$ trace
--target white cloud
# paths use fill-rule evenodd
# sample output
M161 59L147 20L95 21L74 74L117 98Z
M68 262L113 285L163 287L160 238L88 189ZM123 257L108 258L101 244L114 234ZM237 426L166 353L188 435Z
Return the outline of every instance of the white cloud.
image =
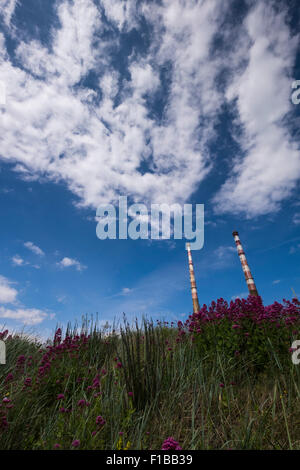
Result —
M298 212L294 214L293 219L293 223L297 225L299 225L300 223L300 212Z
M15 255L12 257L12 261L13 265L18 266L22 266L26 264L27 264L19 255Z
M18 293L16 289L12 287L11 288L11 283L8 279L3 276L0 275L0 303L11 303L15 302Z
M40 265L35 264L30 266L33 267L35 269L40 269Z
M136 24L137 7L136 0L127 0L126 2L118 0L102 0L102 5L104 9L106 17L111 21L121 30L128 30L133 28Z
M207 141L214 136L216 120L224 102L223 92L219 91L216 81L219 72L228 61L228 56L211 56L211 46L227 7L216 0L197 2L183 2L179 0L164 0L160 3L113 0L101 0L107 19L113 23L108 40L100 34L109 28L92 0L79 0L71 2L65 0L56 5L60 27L52 30L52 41L48 49L35 39L29 42L20 41L16 50L17 61L11 62L5 48L4 36L0 33L0 75L7 88L6 108L1 117L0 142L2 159L16 163L16 168L26 180L42 178L65 182L71 191L78 196L80 204L95 208L102 202L115 201L121 192L143 202L184 202L192 195L211 169L216 159L207 150ZM244 70L237 69L226 97L229 102L236 98L240 122L246 132L241 144L246 156L234 165L234 172L225 183L216 200L220 211L243 211L252 216L277 209L282 198L287 197L299 175L299 154L281 121L290 107L290 86L286 70L292 67L296 48L281 13L275 16L270 8L260 2L249 16L230 54L230 66L239 64L245 50L250 61ZM129 81L124 82L111 61L110 50L120 41L115 29L124 32L138 26L142 14L153 30L150 50L141 56L134 50L128 60ZM145 94L151 99L157 91L161 91L160 70L169 68L168 89L164 94L166 105L161 117L150 116ZM102 93L100 103L95 89L77 85L92 71L97 74ZM139 168L144 164L150 170L142 173ZM113 99L118 93L119 100L116 104ZM125 87L120 90L120 77Z
M214 252L215 256L218 258L224 258L229 256L233 253L237 253L237 249L231 246L219 246Z
M133 291L134 290L126 287L125 286L122 290L122 295L127 295Z
M14 310L3 307L0 307L0 318L10 319L19 321L26 325L35 325L41 323L47 316L47 314L41 310L37 309L18 308Z
M167 1L158 9L151 8L146 12L148 21L157 29L152 48L146 57L133 56L128 60L131 79L127 82L119 106L114 106L113 98L118 90L118 72L111 66L107 48L112 42L99 41L94 33L104 28L97 9L92 0L74 2L62 2L57 10L62 28L53 31L53 44L50 52L37 41L21 42L16 50L20 68L10 62L4 48L0 65L0 73L7 85L7 104L1 126L1 152L4 159L17 162L16 167L26 179L44 177L57 181L63 180L80 199L82 204L97 207L100 202L115 200L119 191L147 202L169 202L186 200L208 172L209 162L199 143L198 128L204 118L210 123L202 132L207 136L212 132L213 118L219 106L218 94L213 82L217 67L209 60L210 42L217 27L214 17L218 12L215 0L190 8L179 1ZM171 85L169 101L162 124L149 117L145 94L151 95L160 85L159 68L171 62L174 72L170 80ZM134 10L134 2L124 9L120 2L103 4L112 14L107 16L122 25L126 22L128 28L133 26L138 9ZM95 90L73 87L93 68L99 70L103 98L99 105L86 98L95 94ZM154 152L149 162L150 171L143 174L137 169Z
M299 147L292 140L284 124L283 119L291 108L290 92L291 84L290 74L294 63L299 37L291 37L288 27L285 22L285 11L275 14L273 9L263 2L257 2L256 6L246 19L244 27L244 34L248 39L248 64L242 72L237 71L232 82L227 91L227 98L231 105L235 99L240 123L243 129L243 137L238 137L246 156L242 159L234 159L233 173L225 182L215 199L217 212L243 212L249 217L274 211L279 209L281 200L291 195L300 176L300 168Z
M274 285L278 284L282 281L278 280L275 280L271 283Z
M233 301L237 299L245 299L249 296L249 292L243 292L239 294L231 297L231 301L232 299Z
M24 246L39 256L44 256L45 252L44 254L43 250L36 245L29 241L24 243Z
M56 297L57 301L57 302L65 304L64 303L66 302L67 298L67 296L65 295L59 295Z
M204 225L213 226L211 227L216 227L217 225L217 223L215 221L205 220Z
M61 261L56 264L61 268L74 267L79 271L83 271L81 270L86 269L86 266L82 265L78 260L67 257L64 257Z
M0 306L0 318L15 320L20 322L26 325L35 325L40 323L48 317L53 320L55 314L48 314L40 309L32 308L24 308L19 302L15 308L9 308L5 306ZM12 282L3 276L0 275L0 303L5 304L13 304L17 302L18 291L12 286Z
M0 9L0 15L3 16L6 26L10 26L11 20L18 2L18 0L1 0Z

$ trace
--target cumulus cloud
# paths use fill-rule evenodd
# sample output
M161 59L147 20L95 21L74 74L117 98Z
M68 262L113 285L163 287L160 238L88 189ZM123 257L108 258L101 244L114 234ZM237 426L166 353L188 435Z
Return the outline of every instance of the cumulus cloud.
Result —
M0 318L15 320L20 322L26 325L35 325L40 323L48 317L53 320L54 314L48 314L40 309L34 308L27 308L21 305L17 298L19 292L11 285L14 284L4 276L0 275L0 304L15 304L17 305L12 307L0 306Z
M11 286L11 282L6 278L5 277L0 275L0 303L14 303L18 294L17 290L13 287Z
M78 260L67 257L64 257L61 261L56 264L61 268L75 267L77 269L75 270L81 271L87 268L85 267L87 266L82 265Z
M34 253L39 256L44 256L45 252L44 254L43 250L36 245L29 241L24 243L24 246L30 250Z
M47 317L47 313L43 312L43 311L38 309L34 309L18 308L13 310L5 307L0 307L0 318L10 319L19 321L25 325L34 325L39 324Z
M217 3L213 0L198 7L194 4L191 9L178 1L166 1L163 6L143 11L147 20L157 28L157 34L147 55L142 57L133 55L128 59L130 79L125 83L119 105L115 105L114 97L118 91L118 71L113 68L108 51L110 44L96 39L104 28L103 20L92 0L72 2L62 1L57 10L61 26L58 30L53 30L51 52L37 41L21 42L17 49L19 67L11 63L4 46L0 64L0 72L8 88L6 109L2 116L1 149L2 159L16 161L16 168L26 178L48 177L56 181L63 180L80 199L81 204L96 207L102 202L113 201L121 191L135 198L157 202L186 200L209 171L209 162L201 148L197 133L200 120L216 113L218 101L212 80L216 70L209 60L209 46L218 25L213 21ZM150 117L146 97L153 96L161 86L159 71L170 61L174 71L171 79L170 97L162 123ZM131 5L123 9L122 2L103 3L108 19L122 27L125 23L131 28L138 11L133 2L125 2ZM94 69L100 74L99 84L102 88L102 102L92 101L96 90L76 85ZM148 167L146 172L139 171L144 161Z
M227 6L216 0L185 2L178 0L164 0L158 3L115 0L101 0L99 9L92 0L57 1L58 26L52 28L51 43L46 46L37 40L19 41L16 50L16 60L12 61L5 47L4 37L0 32L0 75L6 86L7 94L6 105L1 114L0 153L3 160L15 163L15 168L26 180L43 178L65 182L83 206L97 207L101 203L114 202L122 193L144 202L185 202L194 193L218 159L208 151L207 143L215 136L215 125L224 102L236 103L238 119L244 130L244 137L239 139L244 158L234 162L233 173L229 175L215 201L219 211L245 212L251 216L277 209L281 200L289 195L299 175L299 153L282 122L290 107L288 73L295 57L296 41L291 38L282 13L275 14L270 6L259 1L247 18L230 56L212 54L214 39L219 30ZM120 34L140 28L141 20L146 21L151 31L151 44L142 54L134 49L126 59L126 78L115 65L111 53L120 47ZM216 82L218 75L229 61L234 73L234 78L224 97ZM164 105L160 111L150 105L159 96L163 96ZM91 73L97 77L98 88L85 85ZM246 68L239 68L243 51L248 61ZM169 78L163 83L161 75L166 70ZM289 165L284 164L288 155Z

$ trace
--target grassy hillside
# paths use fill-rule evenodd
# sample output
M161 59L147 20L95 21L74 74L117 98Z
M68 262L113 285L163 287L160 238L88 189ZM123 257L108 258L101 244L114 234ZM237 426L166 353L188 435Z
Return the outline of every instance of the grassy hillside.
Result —
M200 449L300 449L299 427L300 423L300 365L292 364L290 348L293 340L300 339L299 301L295 300L263 308L259 299L238 300L229 305L221 299L209 307L203 306L199 313L189 317L184 324L172 325L156 323L144 320L141 325L124 323L120 337L113 332L108 336L96 326L84 324L81 329L69 327L64 336L59 328L47 346L19 336L9 337L3 332L7 347L7 365L0 365L0 449L157 449L181 448L185 450Z

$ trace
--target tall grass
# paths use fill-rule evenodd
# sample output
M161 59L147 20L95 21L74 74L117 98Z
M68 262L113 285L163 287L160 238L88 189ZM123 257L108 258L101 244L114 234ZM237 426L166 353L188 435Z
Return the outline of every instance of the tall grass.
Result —
M112 332L108 335L94 324L88 325L86 320L81 328L69 325L63 339L60 330L47 347L24 337L13 337L7 341L7 364L0 367L0 449L153 449L161 449L163 441L171 436L185 449L300 449L299 427L300 417L300 367L292 363L290 353L277 354L278 341L266 336L267 350L264 367L258 367L249 354L231 355L212 344L204 350L197 342L197 337L189 333L144 319L130 326L125 319L119 335Z

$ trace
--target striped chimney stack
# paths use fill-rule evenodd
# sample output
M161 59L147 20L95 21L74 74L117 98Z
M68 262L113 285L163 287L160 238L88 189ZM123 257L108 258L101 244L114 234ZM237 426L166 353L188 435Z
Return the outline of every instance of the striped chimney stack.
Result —
M234 231L232 234L234 238L238 253L242 266L250 295L257 296L258 296L258 293L249 267L246 258L245 254L242 247L238 232Z
M198 298L196 284L194 272L193 263L191 253L190 243L186 243L186 248L188 252L189 271L190 275L191 288L193 305L193 312L196 313L200 311L199 303Z

